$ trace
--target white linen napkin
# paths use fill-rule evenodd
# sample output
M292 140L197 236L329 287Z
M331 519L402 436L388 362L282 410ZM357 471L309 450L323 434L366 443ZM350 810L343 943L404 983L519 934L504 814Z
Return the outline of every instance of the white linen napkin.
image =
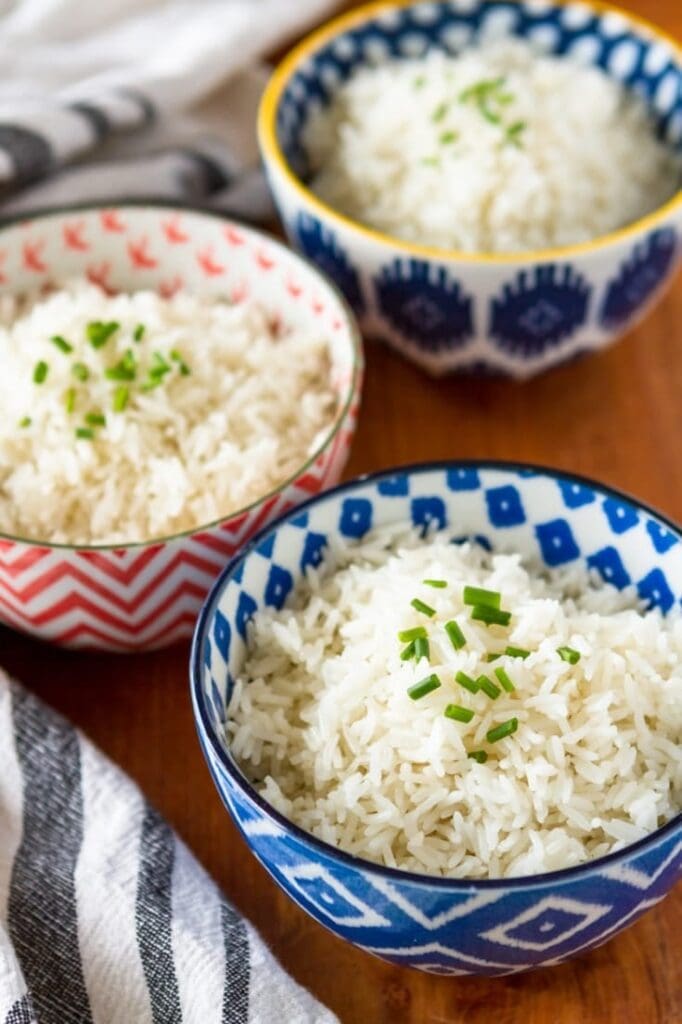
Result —
M149 806L133 783L63 719L0 672L0 1024L333 1024L337 1019L282 970L249 923L230 905L161 817Z
M255 135L255 112L268 70L259 61L334 8L334 0L98 0L0 0L0 216L87 202L153 198L180 201L220 209L235 216L257 219L271 215L271 205L259 166Z

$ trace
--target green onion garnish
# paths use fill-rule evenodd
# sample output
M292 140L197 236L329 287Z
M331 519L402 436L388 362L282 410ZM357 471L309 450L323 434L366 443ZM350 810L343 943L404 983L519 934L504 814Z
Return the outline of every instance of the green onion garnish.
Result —
M463 601L465 605L480 606L484 606L499 609L501 602L501 593L472 586L465 586L463 593Z
M423 579L423 584L436 589L443 589L447 587L447 581L439 579Z
M523 659L528 658L531 652L527 650L522 648L510 645L505 648L504 654L510 657L515 658L519 658Z
M94 430L90 428L80 427L75 429L75 435L77 439L86 440L93 440L95 436Z
M502 666L494 670L495 675L502 687L506 692L511 693L515 691L515 687L507 672Z
M89 376L89 370L87 366L81 362L75 362L72 367L72 373L79 381L83 382L87 380Z
M518 727L518 719L514 717L489 730L486 734L486 738L489 743L494 743L511 735L517 731Z
M419 89L423 87L426 81L425 76L419 74L413 81L413 86L415 89Z
M30 426L32 422L31 418L28 416L24 416L19 422L19 428L26 428Z
M184 376L190 375L191 371L189 366L184 360L180 352L176 350L171 350L170 355L171 359L177 363L178 365L179 372Z
M477 751L472 751L467 754L467 757L476 761L477 763L482 764L486 763L488 756L487 752L483 750L475 750Z
M511 617L511 612L504 611L487 605L474 605L471 614L472 619L484 622L489 625L495 624L505 626L509 624Z
M136 356L132 349L127 349L124 355L119 362L112 367L105 369L104 374L107 379L122 381L131 381L135 379L137 371Z
M440 680L437 675L434 673L408 688L407 693L412 700L418 700L441 686Z
M401 642L408 643L421 637L426 639L427 635L426 628L422 626L418 626L413 628L401 631L398 634L398 638Z
M104 346L112 335L118 330L120 326L118 322L113 321L109 322L94 321L87 324L86 329L86 335L93 348L98 349Z
M479 688L478 682L460 670L455 675L456 682L471 693L474 694L478 692Z
M522 140L521 136L527 126L526 122L522 121L517 121L507 127L504 141L517 147L518 148L522 148Z
M458 650L465 646L466 642L466 639L460 627L456 621L452 620L446 623L444 628L454 649Z
M74 410L76 401L76 392L75 388L70 388L65 392L64 399L64 403L67 414L71 414Z
M459 137L459 133L455 131L450 130L442 132L439 138L439 142L444 145L450 144L456 142Z
M125 385L121 385L116 388L114 394L112 404L113 411L119 413L124 411L128 403L129 395L129 389Z
M440 122L445 116L447 112L448 108L448 102L441 102L435 109L432 114L432 121L436 123Z
M37 384L42 384L48 376L49 368L48 364L44 361L40 360L35 366L33 374L33 381Z
M490 678L485 675L482 675L477 678L476 683L479 689L483 691L490 699L495 700L500 696L501 691Z
M55 335L50 338L50 341L63 353L67 354L73 352L73 346L65 339L59 335Z
M416 597L410 603L414 609L430 617L435 616L436 612L433 608Z
M93 426L106 426L106 419L105 415L99 412L90 412L85 415L85 420L88 425Z
M418 660L421 658L429 658L429 642L427 638L419 637L413 641L414 647L415 659Z
M413 640L403 649L400 655L400 660L405 661L410 660L415 657L415 644Z
M580 652L568 646L562 646L557 649L557 653L561 659L570 664L575 665L581 658Z
M143 337L145 332L145 325L140 322L135 328L133 332L133 337L136 342L140 342Z
M489 652L486 656L486 662L491 663L497 660L502 656L502 652Z
M464 723L468 723L473 719L474 715L473 711L455 704L448 704L444 710L444 714L447 718Z

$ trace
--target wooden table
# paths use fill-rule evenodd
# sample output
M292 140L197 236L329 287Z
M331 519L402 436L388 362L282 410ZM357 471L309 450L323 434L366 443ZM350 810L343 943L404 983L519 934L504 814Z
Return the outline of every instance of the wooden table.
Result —
M219 801L196 742L187 685L187 644L149 655L122 657L71 653L49 648L0 629L0 663L72 719L138 782L236 904L253 921L286 968L338 1014L343 1024L578 1024L680 1024L682 1020L682 887L625 933L597 951L550 970L502 979L446 979L387 965L347 945L320 927L282 894L247 850ZM368 346L364 404L348 475L413 461L457 457L505 458L532 461L585 473L637 495L675 519L682 520L682 476L679 445L682 434L682 292L679 279L665 300L637 330L610 351L522 385L489 379L430 380L384 347ZM624 5L652 17L682 38L682 5L676 0L631 0Z

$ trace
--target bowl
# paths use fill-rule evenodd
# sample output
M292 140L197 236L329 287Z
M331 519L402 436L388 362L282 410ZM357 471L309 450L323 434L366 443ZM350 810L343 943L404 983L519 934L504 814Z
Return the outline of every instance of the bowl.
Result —
M291 242L337 282L358 315L364 334L384 340L428 372L472 371L526 378L615 341L644 315L669 284L680 255L679 234L682 223L682 192L651 214L622 229L589 242L560 248L507 254L463 253L399 240L357 223L319 200L307 186L309 171L301 135L311 113L328 103L338 86L356 70L392 57L418 57L433 47L454 55L478 40L511 35L529 40L543 52L571 55L583 63L598 67L645 98L663 138L678 152L682 147L682 52L675 42L640 19L605 5L544 0L442 0L420 3L395 1L353 9L311 35L285 58L268 83L259 112L259 139L271 189Z
M168 297L181 287L207 295L228 295L235 303L251 296L283 323L328 332L339 411L334 425L308 461L288 480L247 507L192 531L136 544L72 546L36 542L0 533L0 622L41 639L65 646L126 651L156 648L190 635L205 595L220 570L246 539L276 516L338 480L349 451L359 405L362 371L361 345L353 316L336 290L314 268L272 238L214 214L147 204L57 212L5 226L0 231L0 293L38 289L54 280L84 275L108 291L153 289Z
M634 584L642 598L666 611L682 599L682 535L676 526L632 499L584 478L552 470L501 463L459 462L402 468L355 480L317 497L268 527L231 562L214 586L198 622L191 657L191 690L198 735L211 773L221 797L248 846L281 888L308 914L342 938L390 962L442 974L508 974L563 961L608 940L663 898L682 874L682 813L647 837L614 854L550 874L494 880L454 880L386 868L340 851L289 822L258 795L232 758L224 727L232 680L244 658L246 621L260 606L280 604L307 565L318 565L329 536L358 537L371 527L401 521L450 527L456 535L481 537L498 549L514 549L551 567L574 564L593 567L617 587Z

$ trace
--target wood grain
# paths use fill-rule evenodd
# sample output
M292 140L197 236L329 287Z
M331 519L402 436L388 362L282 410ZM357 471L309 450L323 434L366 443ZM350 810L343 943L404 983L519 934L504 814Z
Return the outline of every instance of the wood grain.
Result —
M344 1024L509 1024L678 1024L682 1021L682 946L678 935L682 909L682 886L629 930L599 950L560 967L506 979L444 979L386 965L354 949L315 924L277 889L239 839L210 781L195 738L188 693L186 644L157 654L124 658L62 652L0 629L0 663L84 729L117 762L134 777L240 909L246 913L290 972L335 1010ZM452 457L496 457L539 462L591 475L636 495L678 521L682 519L682 477L679 446L682 435L682 356L679 325L682 321L682 292L679 279L666 299L635 332L609 351L521 386L496 380L430 380L385 348L370 345L364 405L348 475L417 460ZM634 1L627 5L682 37L682 7L678 0Z

